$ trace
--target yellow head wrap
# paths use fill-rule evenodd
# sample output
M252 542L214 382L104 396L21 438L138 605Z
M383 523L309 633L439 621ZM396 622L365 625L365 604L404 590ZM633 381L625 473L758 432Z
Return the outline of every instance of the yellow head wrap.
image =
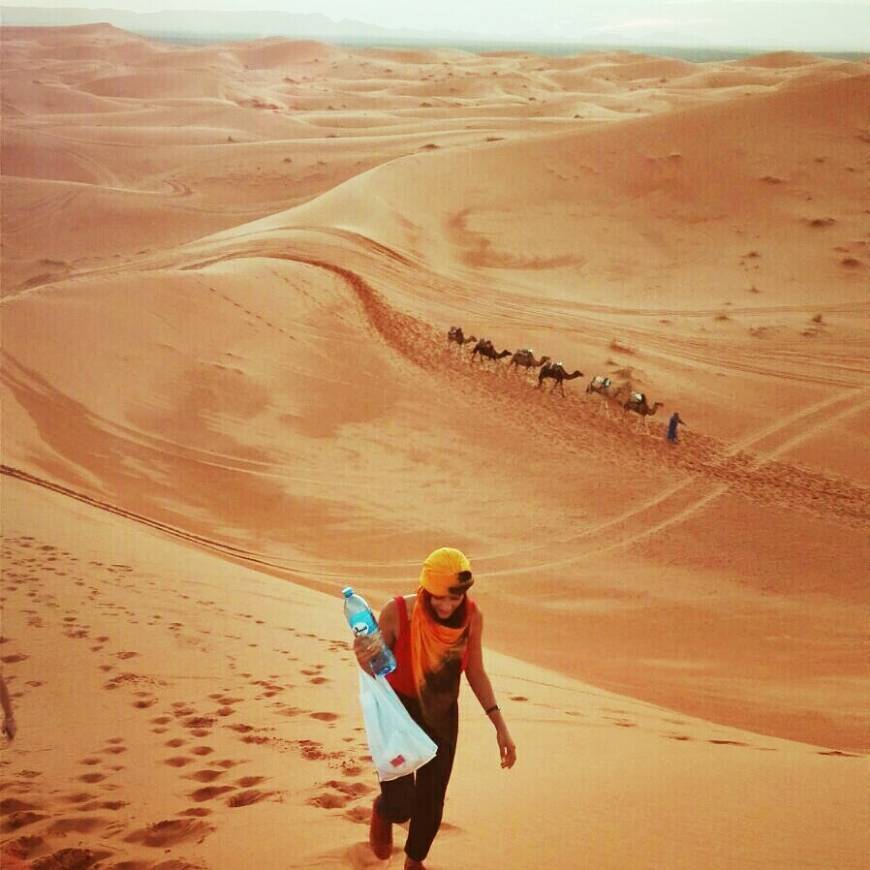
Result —
M463 591L471 586L473 582L472 578L462 579L457 575L463 572L471 572L471 565L466 556L457 549L445 547L434 550L427 558L423 564L420 576L420 586L431 594L437 597L442 597L454 592Z

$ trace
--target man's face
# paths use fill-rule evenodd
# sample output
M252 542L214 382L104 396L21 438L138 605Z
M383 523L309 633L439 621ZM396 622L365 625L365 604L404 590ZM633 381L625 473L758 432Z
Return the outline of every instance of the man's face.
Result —
M445 620L450 618L463 601L464 594L449 594L445 596L430 596L432 608L440 619Z

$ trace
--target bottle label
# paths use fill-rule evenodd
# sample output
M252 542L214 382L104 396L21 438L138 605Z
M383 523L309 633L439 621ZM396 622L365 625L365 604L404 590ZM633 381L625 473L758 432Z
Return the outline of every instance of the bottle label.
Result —
M369 636L371 629L370 624L366 621L360 621L354 623L352 626L352 630L355 637Z

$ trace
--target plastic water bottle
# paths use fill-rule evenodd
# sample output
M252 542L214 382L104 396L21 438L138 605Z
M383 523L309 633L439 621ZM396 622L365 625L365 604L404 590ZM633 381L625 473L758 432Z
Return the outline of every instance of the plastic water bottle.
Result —
M367 602L350 587L346 587L342 591L344 598L344 614L355 637L367 637L375 650L377 650L370 662L370 669L375 676L385 676L396 669L396 661L394 655L384 642L373 613Z

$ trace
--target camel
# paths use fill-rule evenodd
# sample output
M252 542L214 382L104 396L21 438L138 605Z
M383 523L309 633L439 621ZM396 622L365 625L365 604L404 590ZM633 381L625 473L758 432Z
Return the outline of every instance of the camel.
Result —
M521 349L514 353L509 363L509 368L513 367L514 371L519 371L521 365L527 372L531 368L538 368L550 360L550 356L542 356L540 360L535 359L533 350L529 349Z
M619 388L615 386L611 378L603 376L594 376L586 388L586 394L598 394L604 401L599 403L598 406L608 417L610 414L610 403L618 399Z
M500 352L496 351L491 341L487 339L479 339L472 351L472 361L480 355L481 361L485 357L492 360L497 363L500 359L511 355L511 351L506 349Z
M663 406L663 402L655 402L651 407L648 403L647 397L642 393L632 392L629 397L623 404L623 408L625 412L631 411L639 415L646 426L647 418L654 415L657 412L658 408Z
M550 378L554 380L554 384L551 388L551 393L558 386L563 396L564 392L563 381L574 379L583 375L580 370L576 370L572 373L568 374L565 370L561 362L548 362L543 365L539 371L538 380L538 387L541 387L545 378Z
M461 348L464 345L471 342L476 341L476 337L472 336L465 338L463 331L461 327L451 326L447 333L448 340L448 344L455 343Z
M611 395L611 388L614 386L611 378L603 376L594 376L586 388L586 393L597 393L601 395L607 396Z

